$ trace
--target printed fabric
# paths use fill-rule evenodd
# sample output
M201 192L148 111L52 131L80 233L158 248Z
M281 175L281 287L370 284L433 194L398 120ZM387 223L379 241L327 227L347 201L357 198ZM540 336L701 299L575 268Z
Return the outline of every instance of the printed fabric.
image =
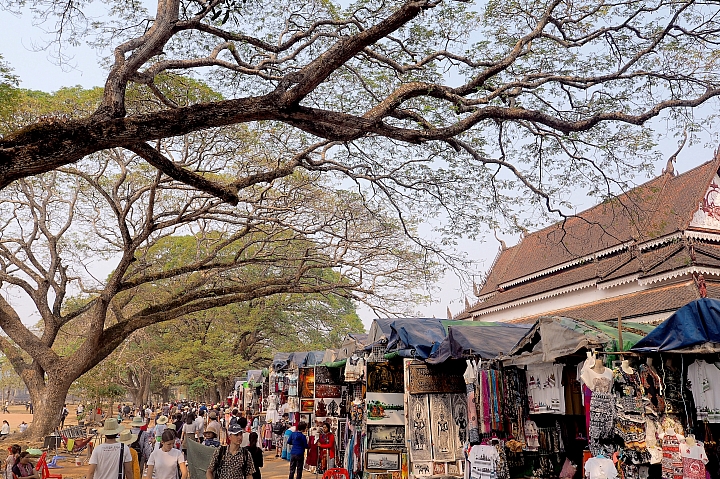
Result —
M708 462L708 458L705 452L703 443L698 442L692 446L687 445L687 443L680 443L680 452L682 459L683 473L683 477L687 479L706 479L706 468L705 466Z
M680 438L675 434L667 434L663 437L662 448L663 455L661 464L662 472L662 479L683 479L683 463L680 451Z
M623 456L624 462L634 464L649 463L651 456L646 445L645 405L646 399L639 374L635 371L628 373L620 368L613 371L614 381L613 387L616 403L615 432L621 437L624 442Z
M664 388L660 377L654 369L645 364L642 364L639 369L639 373L642 385L647 397L649 398L649 403L646 407L646 412L658 415L665 413L665 407Z
M612 439L614 432L615 410L615 400L613 394L597 391L593 391L590 403L589 449L594 456L604 455L610 457L615 451L615 447L612 443Z

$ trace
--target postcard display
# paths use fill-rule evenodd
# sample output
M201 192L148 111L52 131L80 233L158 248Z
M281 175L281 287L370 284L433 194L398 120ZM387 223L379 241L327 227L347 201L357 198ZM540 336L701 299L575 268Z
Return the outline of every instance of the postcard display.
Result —
M408 479L408 462L406 440L406 411L403 366L402 360L395 359L381 362L368 362L366 366L365 421L365 440L364 475L365 479Z
M468 415L468 397L463 376L458 374L457 364L446 364L428 367L424 362L405 359L404 364L404 376L406 384L406 440L409 462L408 468L411 476L417 478L436 475L446 475L462 477L465 469L465 456L464 447L469 437L469 428L473 420L477 423L476 413Z

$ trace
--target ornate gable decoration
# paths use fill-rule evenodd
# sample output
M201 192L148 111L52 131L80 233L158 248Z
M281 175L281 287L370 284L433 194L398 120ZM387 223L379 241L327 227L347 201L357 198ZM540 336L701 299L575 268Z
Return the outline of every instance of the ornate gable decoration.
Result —
M689 228L698 228L716 230L720 230L720 176L716 173L701 202L698 209L694 214Z

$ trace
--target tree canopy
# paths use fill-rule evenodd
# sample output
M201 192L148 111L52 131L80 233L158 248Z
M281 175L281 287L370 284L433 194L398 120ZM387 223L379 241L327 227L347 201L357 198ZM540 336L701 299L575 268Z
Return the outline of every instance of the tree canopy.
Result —
M344 5L327 0L316 2L200 0L158 0L154 2L80 2L73 0L24 0L49 30L57 31L57 46L90 38L93 45L109 55L109 67L102 95L90 113L74 116L32 118L0 139L0 188L19 178L73 164L88 155L110 148L127 148L171 177L237 205L245 188L291 174L294 170L338 172L392 199L399 211L429 203L428 214L449 214L444 232L471 234L520 210L515 200L518 185L526 189L531 203L558 213L567 190L579 185L604 195L655 159L652 132L642 126L661 114L680 127L698 127L688 110L718 96L718 19L713 4L691 0L638 0L606 1L522 0L477 2L452 0L361 0ZM189 169L155 149L152 142L206 129L245 124L271 135L279 122L292 130L277 162L253 173L226 171L222 179L209 176L202 162ZM188 100L165 87L166 77L180 74L202 78L223 96ZM133 110L128 103L130 86L143 88L155 97L144 111ZM91 5L106 12L91 21L84 11ZM18 2L6 2L6 8L18 10Z

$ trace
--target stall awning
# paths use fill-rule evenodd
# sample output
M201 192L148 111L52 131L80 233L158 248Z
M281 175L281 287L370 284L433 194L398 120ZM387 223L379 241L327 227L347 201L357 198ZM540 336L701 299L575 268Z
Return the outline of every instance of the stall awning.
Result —
M610 351L617 351L621 349L619 342L617 325L613 323L607 323L555 316L540 318L510 352L513 363L520 364L525 360L525 356L532 356L535 363L539 359L543 362L552 362L560 357L572 354L581 349L604 349ZM628 350L652 330L655 326L638 323L627 323L623 328L623 341L622 350Z
M415 318L410 319L397 319L391 323L392 332L387 345L387 351L396 351L403 357L414 357L418 359L424 359L428 358L433 348L445 339L446 335L446 331L440 319Z
M278 372L284 370L288 367L290 359L291 353L277 353L273 356L272 365L272 369Z
M461 359L470 356L478 356L484 359L491 359L505 353L509 353L515 345L528 331L531 325L524 325L494 322L462 322L456 321L457 324L448 326L448 335L432 352L430 356L426 361L431 364L438 364L452 358Z
M681 350L687 350L692 347L695 352L710 352L717 351L717 343L720 343L720 300L703 298L691 302L678 310L633 347L632 351L643 352L651 352Z

